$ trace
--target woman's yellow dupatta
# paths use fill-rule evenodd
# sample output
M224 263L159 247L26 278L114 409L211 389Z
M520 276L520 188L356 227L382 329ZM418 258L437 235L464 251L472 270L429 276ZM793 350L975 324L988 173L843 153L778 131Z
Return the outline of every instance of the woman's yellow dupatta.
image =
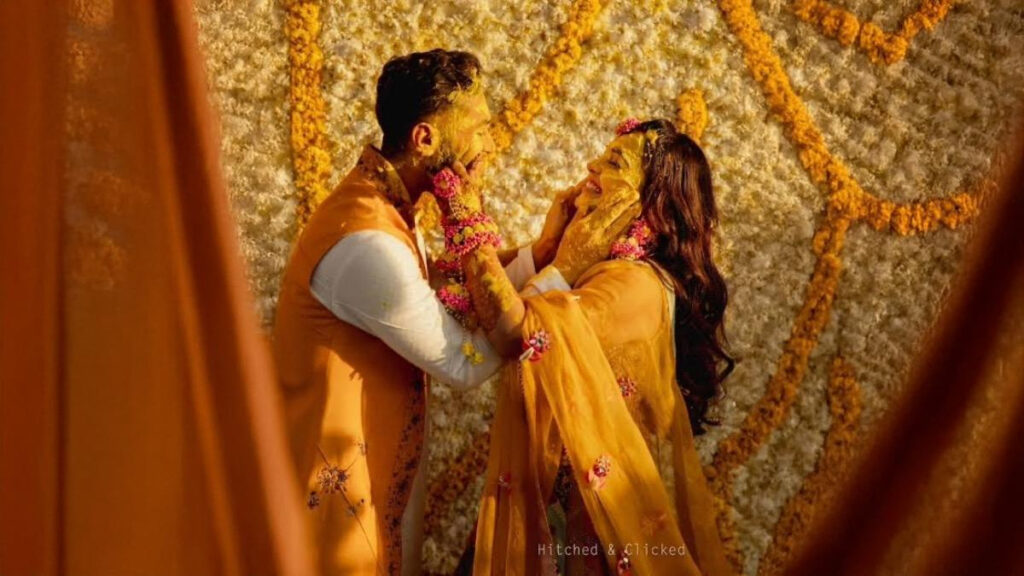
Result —
M554 559L545 511L563 442L584 502L610 564L628 562L634 574L700 575L699 571L671 512L671 503L645 441L622 398L618 384L599 340L573 293L553 292L526 299L525 335L546 331L552 345L541 357L510 364L505 370L498 396L498 408L492 430L492 443L478 525L474 574L553 574Z

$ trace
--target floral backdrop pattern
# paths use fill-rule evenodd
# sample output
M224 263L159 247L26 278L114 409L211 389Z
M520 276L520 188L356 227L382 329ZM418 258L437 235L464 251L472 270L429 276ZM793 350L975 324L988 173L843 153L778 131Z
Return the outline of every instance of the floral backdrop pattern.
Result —
M267 329L291 243L308 214L355 161L363 142L380 140L372 109L376 74L392 55L439 47L472 51L482 58L500 153L488 176L487 203L511 246L527 242L537 234L553 193L578 180L620 120L629 116L670 118L701 142L712 164L722 220L717 254L731 293L726 323L732 354L740 359L717 413L722 423L697 441L720 507L719 527L738 566L749 575L776 573L872 424L886 413L958 267L963 247L999 171L1007 131L1018 115L1024 83L1024 11L1017 0L636 0L415 1L411 0L199 0L196 9L213 98L221 119L222 157L253 291ZM493 382L462 395L436 384L431 395L427 571L451 572L475 521L493 407Z

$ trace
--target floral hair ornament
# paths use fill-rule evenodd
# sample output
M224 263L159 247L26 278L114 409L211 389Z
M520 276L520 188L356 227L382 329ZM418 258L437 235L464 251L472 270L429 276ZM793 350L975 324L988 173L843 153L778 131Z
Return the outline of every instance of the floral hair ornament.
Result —
M641 124L640 120L634 117L631 117L621 122L615 130L616 136L621 136L632 132L638 128Z
M621 122L616 129L615 133L617 137L625 135L634 132L641 126L642 122L634 116ZM644 160L649 160L651 153L651 147L659 139L659 133L654 130L646 130L644 134L645 143L643 149L643 153Z

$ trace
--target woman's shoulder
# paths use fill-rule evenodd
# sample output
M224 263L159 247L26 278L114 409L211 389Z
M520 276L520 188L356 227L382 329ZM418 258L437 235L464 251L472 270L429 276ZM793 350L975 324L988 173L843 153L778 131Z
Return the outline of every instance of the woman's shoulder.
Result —
M634 285L638 288L642 288L644 284L653 284L658 285L662 284L657 265L651 262L639 260L613 259L598 263L587 270L577 281L577 287L581 287L588 283L595 282L618 282Z

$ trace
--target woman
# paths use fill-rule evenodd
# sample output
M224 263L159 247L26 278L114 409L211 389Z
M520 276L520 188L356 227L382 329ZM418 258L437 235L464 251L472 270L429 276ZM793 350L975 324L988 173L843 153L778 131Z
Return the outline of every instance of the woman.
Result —
M521 297L504 281L493 249L485 244L462 254L468 285L477 314L495 346L513 359L504 370L477 530L474 574L518 574L561 573L732 574L716 531L712 502L693 443L693 431L703 432L709 406L734 363L722 347L726 286L712 259L711 240L717 217L708 164L699 147L665 120L642 122L625 122L602 156L588 165L590 175L575 202L576 213L563 238L553 263L534 278ZM557 546L549 525L547 506L554 499L567 509L567 548ZM673 506L656 464L665 441L671 445L675 501ZM451 224L461 210L440 202ZM465 222L481 219L461 211Z

